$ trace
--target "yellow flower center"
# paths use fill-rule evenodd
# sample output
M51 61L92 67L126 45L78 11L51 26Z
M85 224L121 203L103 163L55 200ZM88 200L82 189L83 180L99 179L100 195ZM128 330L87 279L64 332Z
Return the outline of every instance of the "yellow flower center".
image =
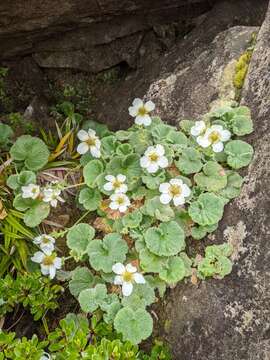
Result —
M118 197L117 200L118 205L120 205L124 204L125 201L123 197Z
M213 131L209 136L210 137L208 137L211 142L214 143L219 141L220 139L220 135L217 131Z
M55 257L55 255L46 255L43 260L42 263L43 265L48 266L53 265Z
M38 190L37 188L34 188L30 191L34 194L36 194Z
M95 146L96 144L96 139L94 137L90 137L86 142L89 146Z
M140 107L138 110L138 114L141 116L143 116L147 114L148 113L144 106Z
M182 192L182 190L179 185L171 185L169 190L171 194L173 197L176 196L180 196Z
M50 243L50 239L46 237L45 238L44 236L42 241L45 245L46 244Z
M131 282L133 279L133 273L132 273L125 271L122 276L124 281L127 282Z
M121 187L120 186L123 184L118 180L115 180L113 183L113 187L116 189Z
M158 154L154 153L150 153L152 154L149 154L149 158L151 162L156 162L157 161L159 157Z

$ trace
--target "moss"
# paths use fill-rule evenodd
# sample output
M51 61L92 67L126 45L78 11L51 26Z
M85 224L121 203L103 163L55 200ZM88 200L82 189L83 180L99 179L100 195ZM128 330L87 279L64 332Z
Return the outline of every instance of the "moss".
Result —
M235 88L240 89L243 87L244 82L248 69L252 54L252 50L248 50L243 54L241 55L236 64L235 71L235 73L233 81Z

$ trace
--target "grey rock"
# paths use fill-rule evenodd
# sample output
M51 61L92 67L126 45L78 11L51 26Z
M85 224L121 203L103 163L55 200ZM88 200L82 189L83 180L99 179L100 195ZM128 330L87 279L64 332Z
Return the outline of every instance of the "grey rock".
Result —
M244 185L241 195L226 207L224 217L220 223L217 231L210 237L209 242L221 243L225 240L231 243L234 248L233 259L235 263L232 274L228 276L223 280L213 280L204 282L197 288L190 284L179 285L167 294L166 303L160 313L159 326L167 322L166 330L164 334L170 344L174 354L174 359L193 360L270 360L270 272L269 268L270 260L270 169L270 147L269 143L270 125L269 121L270 111L269 105L270 91L269 73L270 67L270 7L267 16L260 30L256 47L253 55L243 93L242 103L250 107L255 124L255 132L246 139L255 147L255 156L247 171Z

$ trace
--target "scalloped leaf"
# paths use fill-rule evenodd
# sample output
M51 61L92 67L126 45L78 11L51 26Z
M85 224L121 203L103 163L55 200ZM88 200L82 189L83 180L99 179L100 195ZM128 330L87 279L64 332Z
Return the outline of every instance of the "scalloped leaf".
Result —
M91 226L85 223L79 223L81 224L74 225L69 231L67 235L67 246L75 253L78 258L82 258L82 256L86 253L87 247L90 241L94 238L95 234L95 229Z
M175 255L185 248L185 235L183 230L175 221L171 221L166 223L162 223L157 227L151 227L146 231L144 236L147 247L151 252L157 255L162 256L170 256Z
M208 161L203 167L203 172L196 174L195 173L194 179L197 184L201 189L206 190L210 192L212 191L215 192L220 190L226 187L227 183L227 178L226 173L222 166L217 163L218 162L212 161Z
M156 298L154 289L147 283L143 284L134 284L133 289L131 295L127 297L123 297L122 301L122 305L124 306L128 306L135 310L139 308L145 308L145 307L150 305L155 302Z
M134 132L132 132L128 140L130 145L134 148L136 153L141 154L143 154L147 147L151 145L152 141L151 140L151 135L149 131L145 129L141 129Z
M94 240L89 243L87 250L88 255L91 266L97 271L101 270L107 273L111 273L113 265L118 262L122 263L125 261L126 255L128 251L128 247L126 243L118 233L112 233L105 236L103 240Z
M204 193L199 196L197 200L192 203L191 204L188 210L188 212L193 221L203 226L209 225L213 225L219 222L223 216L224 206L224 200L218 196L212 193Z
M41 139L28 135L24 135L19 137L11 148L10 151L11 157L16 161L24 161L25 166L30 170L36 171L40 169L46 165L48 161L50 153L45 143Z
M105 300L107 296L107 289L105 285L103 284L98 284L94 287L96 288L87 289L83 290L79 295L78 299L82 310L87 313L92 312L98 309L99 306L102 305Z
M168 260L168 257L160 256L156 255L151 252L146 248L143 247L139 252L140 266L144 272L146 272L159 273L166 264Z
M78 198L79 203L83 205L86 210L88 210L92 211L97 210L102 199L102 197L100 193L97 189L85 188L81 190L79 194L79 200Z
M50 212L50 205L46 203L42 202L38 202L30 208L28 209L24 215L23 219L26 225L30 227L35 227L39 225L44 219L46 219Z
M153 320L150 314L146 310L142 309L134 310L129 307L123 307L117 314L114 320L114 326L117 332L121 333L124 341L129 341L134 344L137 344L151 335L153 327Z
M124 226L125 227L130 229L134 228L137 228L140 224L142 220L142 213L139 211L141 210L136 210L130 213L129 213L122 218L122 222Z
M219 195L220 195L228 199L232 199L235 198L240 195L242 185L244 180L237 172L231 171L230 170L226 172L227 174L227 184L225 188L220 191L219 190Z
M146 200L144 205L141 209L142 213L145 215L150 215L148 216L154 217L158 220L166 222L171 220L174 219L175 215L173 209L169 206L171 205L165 205L160 202L159 196L156 196L147 200Z
M165 182L166 178L165 171L163 170L161 171L160 171L154 176L150 175L152 174L143 175L142 177L142 181L146 186L148 188L151 190L153 190L158 189L159 185L163 182Z
M72 277L69 283L69 289L71 293L73 296L78 297L81 291L91 288L95 285L95 278L91 271L88 268L84 267L77 267L72 273Z
M227 155L228 155L227 160L228 165L234 169L239 169L246 166L251 162L253 155L254 151L251 145L243 141L239 140L232 140L225 145L225 149L224 150Z
M167 263L164 267L159 273L160 278L169 284L174 284L183 279L186 275L186 266L184 260L180 257L172 257L170 258L169 258Z
M97 186L97 179L103 172L104 168L103 163L99 160L91 160L91 161L87 163L83 170L83 175L86 183L89 187L93 188Z
M0 122L0 146L3 147L7 145L9 141L9 138L13 136L14 133L12 129L9 125L4 124Z
M201 160L201 156L200 152L192 148L185 148L187 149L183 149L182 154L183 155L179 156L179 160L175 161L175 164L180 171L184 173L182 174L188 175L194 173L196 173L200 171L203 165L202 161Z

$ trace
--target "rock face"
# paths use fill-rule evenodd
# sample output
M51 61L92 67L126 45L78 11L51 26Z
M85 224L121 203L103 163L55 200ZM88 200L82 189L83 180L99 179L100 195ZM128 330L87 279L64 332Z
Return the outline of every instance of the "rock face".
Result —
M233 245L235 250L233 257L235 263L232 274L221 281L215 280L204 282L197 288L188 284L178 286L167 294L167 302L160 317L160 325L167 323L165 336L171 345L175 359L192 360L270 360L270 354L270 273L269 269L270 259L270 191L270 146L269 142L270 126L269 120L270 112L269 104L270 92L269 72L270 66L270 7L267 16L260 30L243 92L242 103L250 107L252 112L255 125L255 131L247 140L254 146L255 152L254 159L247 172L245 183L241 196L226 207L225 215L211 241L217 243L227 240ZM208 102L208 95L204 94L205 98Z
M69 68L92 72L97 72L115 65L124 61L131 67L135 66L138 55L138 50L144 41L144 37L149 31L156 30L162 25L177 22L176 31L184 32L191 19L209 10L216 0L161 0L153 1L133 0L129 1L109 0L61 0L56 2L52 0L30 0L26 2L22 0L13 0L8 2L3 1L0 5L0 58L5 59L17 56L33 54L38 64L43 67L64 68Z

